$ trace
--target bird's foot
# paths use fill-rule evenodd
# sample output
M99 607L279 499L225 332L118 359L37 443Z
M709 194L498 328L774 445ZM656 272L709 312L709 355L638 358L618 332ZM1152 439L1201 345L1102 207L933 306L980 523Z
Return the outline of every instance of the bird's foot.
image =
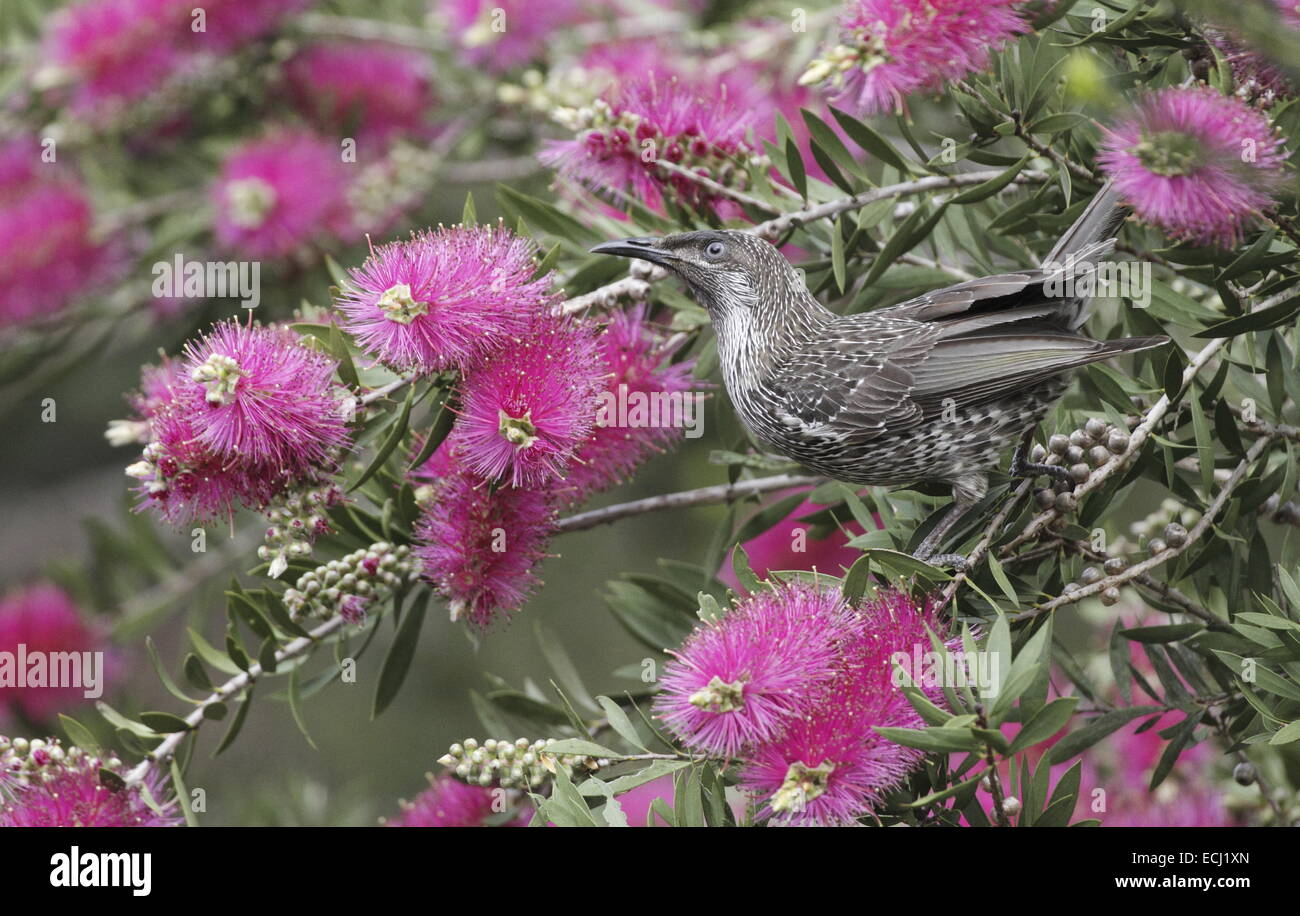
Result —
M1058 481L1073 482L1068 469L1062 466L1029 461L1023 444L1013 454L1009 471L1010 475L1014 478L1032 478L1040 476L1048 476Z
M932 554L919 550L912 557L935 567L952 567L955 572L964 572L968 565L967 559L964 555L955 553L946 553Z

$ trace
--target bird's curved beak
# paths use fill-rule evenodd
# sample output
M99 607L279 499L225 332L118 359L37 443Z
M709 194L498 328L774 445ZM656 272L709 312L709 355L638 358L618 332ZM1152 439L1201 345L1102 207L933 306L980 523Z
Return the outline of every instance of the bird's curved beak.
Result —
M675 255L659 247L661 240L656 238L639 237L601 243L590 249L592 253L613 255L638 259L665 266L678 259Z

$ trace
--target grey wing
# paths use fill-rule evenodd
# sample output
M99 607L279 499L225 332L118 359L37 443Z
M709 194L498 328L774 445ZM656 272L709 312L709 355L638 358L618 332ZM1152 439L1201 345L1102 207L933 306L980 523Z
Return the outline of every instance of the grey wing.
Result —
M873 315L849 316L832 324L827 334L781 361L770 381L784 409L780 422L810 435L851 433L857 439L866 439L911 427L923 420L923 409L910 397L916 385L912 370L922 364L939 336L939 328L904 319L883 319Z

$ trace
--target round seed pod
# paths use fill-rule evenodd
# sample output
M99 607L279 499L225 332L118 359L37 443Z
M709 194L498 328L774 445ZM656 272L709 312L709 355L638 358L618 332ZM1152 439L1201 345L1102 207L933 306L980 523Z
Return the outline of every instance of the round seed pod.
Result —
M1040 508L1046 509L1052 507L1055 501L1056 494L1051 488L1041 488L1035 491L1035 499Z
M1092 439L1098 441L1104 441L1106 435L1110 428L1108 424L1102 419L1094 417L1089 419L1085 426L1085 430Z
M1237 764L1232 771L1233 778L1239 785L1248 786L1254 783L1257 777L1257 773L1253 764L1244 761Z
M1100 467L1110 459L1111 455L1109 451L1103 446L1095 446L1088 450L1087 457L1090 464L1094 467Z
M1032 447L1029 453L1029 460L1034 463L1042 463L1045 459L1047 455L1047 451L1043 445L1035 443Z
M1082 572L1078 580L1085 585L1090 585L1102 578L1102 572L1095 566L1087 566Z
M1064 456L1067 464L1075 464L1083 461L1085 453L1083 447L1072 445L1068 446Z
M1002 810L1007 817L1015 817L1021 812L1021 803L1015 796L1010 796L1003 799Z
M1109 451L1116 454L1120 454L1126 451L1129 446L1129 437L1127 433L1116 430L1111 432L1106 441L1106 446Z
M1121 557L1113 557L1106 560L1103 564L1103 570L1108 575L1114 575L1123 571L1128 565L1126 560Z
M1076 429L1069 436L1070 445L1081 448L1085 448L1092 444L1087 433L1082 430Z
M1061 493L1073 491L1073 483L1069 481L1053 479L1052 489L1057 493Z
M1070 512L1074 510L1076 506L1076 501L1074 495L1069 492L1063 492L1056 495L1054 506L1058 512Z
M1187 541L1188 533L1184 526L1176 522L1172 522L1164 528L1164 540L1172 547L1182 547Z
M1148 544L1148 551L1154 556L1164 552L1168 548L1168 544L1161 538L1153 538Z
M1106 606L1114 606L1120 599L1120 590L1115 587L1110 587L1102 592L1100 598L1102 604Z
M1080 484L1086 481L1090 477L1092 469L1086 462L1081 462L1073 464L1069 469L1069 472L1072 479L1076 484Z
M1052 435L1048 442L1048 449L1053 453L1059 455L1064 455L1070 444L1069 440L1066 436L1059 434Z
M1078 590L1080 587L1079 583L1073 582L1068 582L1063 587L1063 593L1068 594Z

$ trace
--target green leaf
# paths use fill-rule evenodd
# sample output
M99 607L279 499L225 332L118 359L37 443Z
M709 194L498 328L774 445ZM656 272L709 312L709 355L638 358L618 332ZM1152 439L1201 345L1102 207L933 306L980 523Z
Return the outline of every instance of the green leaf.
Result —
M314 750L318 749L308 731L303 713L299 680L299 675L302 669L300 665L294 668L290 674L288 689L288 696L291 713L295 723L308 743Z
M762 582L754 572L743 544L737 542L732 551L731 559L733 571L739 584L747 591L753 593L762 588Z
M428 460L449 434L456 418L451 401L453 392L449 389L444 389L436 398L435 416L428 433L419 452L409 466L410 470L416 470Z
M1053 701L1037 711L1018 733L1011 745L1009 753L1014 754L1049 738L1066 725L1078 703L1078 697L1064 697Z
M875 731L887 739L903 746L912 747L931 752L970 752L980 750L984 742L969 728L934 727L923 729L884 727L874 727Z
M189 731L192 727L187 721L173 714L164 712L142 712L139 717L141 722L157 733L171 733Z
M1219 322L1192 335L1195 338L1212 338L1235 337L1247 332L1268 329L1289 322L1295 315L1300 314L1300 295L1271 307Z
M219 744L212 754L214 758L231 746L242 728L247 716L253 697L253 689L249 687L238 707L235 716Z
M998 176L980 184L969 188L957 194L951 199L951 203L959 205L969 204L983 200L996 194L1008 186L1036 154L1028 153Z
M592 712L600 711L598 706L583 682L576 667L561 643L538 621L535 625L535 635L544 656L570 699Z
M1135 719L1145 715L1162 712L1162 708L1155 706L1119 708L1103 714L1091 720L1086 726L1070 733L1054 744L1047 757L1052 766L1061 763L1082 752Z
M1300 719L1292 722L1280 729L1271 736L1268 743L1275 746L1290 743L1300 739Z
M597 701L605 713L610 726L615 732L632 746L648 752L641 740L635 727L621 707L610 698L604 695L596 697Z
M234 675L238 674L243 670L226 655L215 648L193 629L187 629L187 633L194 648L199 657L208 665L227 674Z
M833 116L853 142L879 160L897 169L905 175L911 173L913 165L899 153L887 139L870 127L848 114L831 106L830 110Z
M69 716L60 713L58 717L64 732L72 743L83 750L93 754L98 754L101 750L99 742L88 728Z
M389 432L370 463L358 479L347 488L349 492L354 491L374 475L397 447L406 433L415 393L415 385L411 383L408 387L407 395L402 409L389 428Z
M787 139L784 149L790 180L802 198L806 200L808 196L807 189L807 177L806 170L797 146L793 139Z
M172 787L178 804L182 811L187 827L199 827L198 821L190 805L189 793L177 760L173 758L170 762L170 768Z
M545 747L542 753L556 757L569 755L582 757L605 758L617 758L621 755L617 752L589 740L573 738L559 740L553 744Z
M371 712L371 720L376 719L395 699L408 672L417 648L421 629L429 604L436 600L431 593L427 601L423 603L415 602L402 618L396 634L381 667ZM401 597L394 597L394 616L398 616Z

